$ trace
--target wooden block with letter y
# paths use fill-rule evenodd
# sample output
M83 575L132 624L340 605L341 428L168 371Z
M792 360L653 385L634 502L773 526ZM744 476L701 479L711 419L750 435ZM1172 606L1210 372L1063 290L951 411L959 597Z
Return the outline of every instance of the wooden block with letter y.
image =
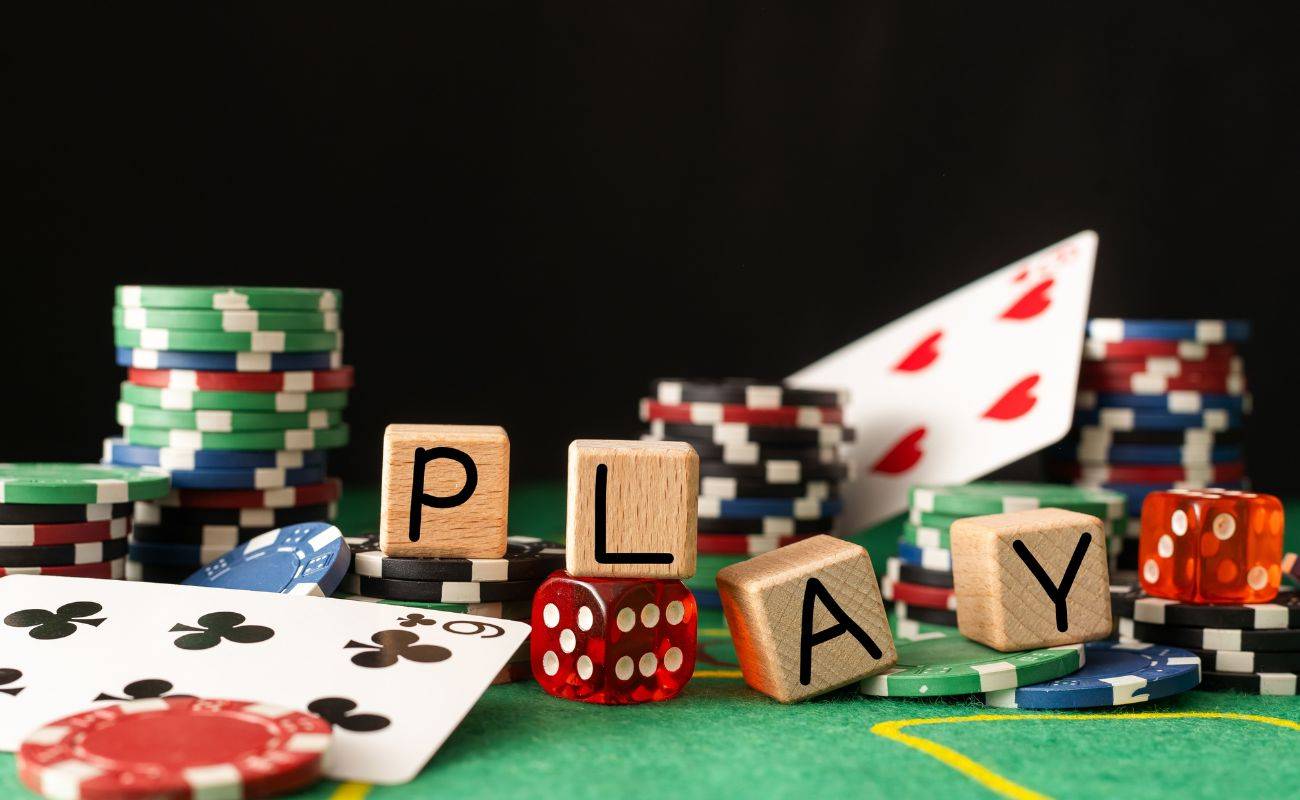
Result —
M720 569L716 579L723 607L745 680L751 687L782 702L793 702L815 696L886 670L897 662L897 655L870 556L864 548L823 534Z
M699 474L699 459L694 449L686 443L619 440L576 440L569 446L566 536L566 567L572 576L677 579L689 578L695 573Z
M960 519L950 525L953 577L959 629L964 636L1004 652L1087 642L1108 637L1111 631L1109 581L1105 535L1099 518L1060 509L1046 508Z
M380 524L380 547L387 556L498 558L506 553L510 454L509 440L504 429L497 426L471 426L398 424L387 426L384 437Z

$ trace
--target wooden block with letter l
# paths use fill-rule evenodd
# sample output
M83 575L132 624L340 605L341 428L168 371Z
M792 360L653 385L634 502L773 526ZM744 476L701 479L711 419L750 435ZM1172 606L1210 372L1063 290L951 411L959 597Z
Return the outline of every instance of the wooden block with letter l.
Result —
M720 569L715 579L745 681L753 688L785 703L806 699L855 682L888 669L896 663L897 655L870 556L863 547L822 534Z
M958 626L963 636L1004 652L1079 643L1106 638L1112 632L1106 542L1101 520L1090 515L1050 508L957 519L950 525L950 541Z
M506 430L497 426L393 424L386 428L384 437L380 524L380 549L388 556L497 558L506 554L510 448Z
M569 446L566 533L566 568L575 577L686 579L695 573L699 475L699 459L694 449L687 443L626 440L575 440Z

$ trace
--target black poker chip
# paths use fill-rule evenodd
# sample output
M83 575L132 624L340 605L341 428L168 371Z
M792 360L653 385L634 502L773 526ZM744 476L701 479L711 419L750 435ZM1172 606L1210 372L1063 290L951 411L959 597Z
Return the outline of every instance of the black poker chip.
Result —
M745 443L719 444L707 439L676 439L691 445L701 460L740 465L753 464L776 459L798 461L811 464L820 463L840 463L844 458L837 445L818 446Z
M1209 431L1195 428L1195 433L1181 429L1169 430L1137 430L1131 431L1104 429L1094 426L1081 426L1074 429L1069 437L1060 444L1064 447L1076 447L1080 442L1082 436L1093 440L1104 439L1113 444L1147 444L1184 446L1188 444L1206 446L1226 444L1243 444L1245 435L1241 428L1219 431Z
M1251 673L1300 672L1300 652L1213 651L1192 649L1189 651L1201 658L1203 669L1219 672L1232 673Z
M1279 695L1292 696L1300 693L1299 675L1294 671L1289 672L1237 673L1203 670L1201 674L1202 679L1197 689L1209 691L1234 691L1248 694L1265 695Z
M187 566L144 564L134 560L128 559L125 570L125 576L127 580L161 583L179 584L202 567L196 566Z
M701 479L700 497L716 497L720 499L751 498L806 498L835 499L840 497L839 482L828 480L811 480L795 483L769 483L761 481L713 476L706 476Z
M761 444L778 444L808 446L826 446L855 441L854 429L838 425L827 425L815 427L790 427L745 425L737 423L721 423L710 425L700 425L651 421L648 433L652 438L673 441L701 439L718 444L751 442Z
M299 523L330 520L335 516L334 504L327 503L281 508L199 508L162 506L152 503L137 503L135 521L137 525L155 525L178 531L195 531L210 525L222 525L249 528L260 528L265 531Z
M896 614L899 618L927 624L957 627L957 611L942 609L935 609L912 605L900 601L894 603Z
M154 525L136 524L132 531L132 538L138 542L208 546L226 545L231 549L272 529L261 526L251 527L242 527L231 525Z
M661 378L652 382L650 390L658 402L672 404L687 402L705 402L741 405L756 408L769 408L783 406L805 406L838 407L847 404L847 395L843 391L787 387L781 381L736 377L716 379Z
M929 569L898 560L899 580L909 583L942 588L953 588L953 576L951 572L947 572Z
M1300 629L1266 629L1260 630L1164 625L1137 621L1121 617L1119 621L1119 629L1122 636L1150 643L1165 644L1192 649L1220 651L1289 652L1300 651Z
M1179 603L1149 596L1137 586L1111 588L1112 615L1151 624L1250 630L1300 628L1300 592L1287 588L1282 589L1271 603L1243 605Z
M103 541L78 544L64 544L0 547L0 567L11 568L65 566L106 562L124 557L127 553L128 543L126 538L120 538Z
M563 545L534 537L512 536L508 538L506 554L500 558L467 558L401 557L386 556L380 551L378 534L360 537L347 537L352 553L352 571L361 576L417 581L490 582L537 580L564 566L565 554Z
M765 517L763 518L699 518L697 521L699 533L741 534L794 535L829 533L834 529L834 518L826 517L811 519L796 519L792 517Z
M775 460L754 465L736 465L713 462L701 462L699 466L701 477L715 477L734 478L763 483L790 484L811 480L842 480L848 476L849 470L847 464L807 464L796 461Z
M0 524L65 524L126 517L132 515L132 502L109 504L28 504L0 503Z
M424 581L370 577L350 572L345 575L340 588L347 593L387 599L455 603L476 603L527 599L532 598L543 579L485 582Z

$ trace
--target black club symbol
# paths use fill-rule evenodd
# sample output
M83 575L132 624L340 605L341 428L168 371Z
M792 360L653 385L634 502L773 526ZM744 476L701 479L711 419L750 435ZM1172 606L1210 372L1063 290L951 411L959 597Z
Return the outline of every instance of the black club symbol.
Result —
M242 644L247 644L263 642L273 637L275 633L271 628L259 625L243 625L247 617L236 612L212 612L199 617L197 621L200 628L178 623L169 632L187 632L185 635L178 637L174 643L178 648L189 650L203 650L217 646L224 640Z
M391 722L386 716L365 713L355 714L350 713L357 708L357 703L347 698L337 697L327 697L315 700L308 705L307 710L322 717L334 725L349 731L361 733L378 731L389 726Z
M91 615L98 613L104 609L100 604L88 601L80 601L63 605L53 612L43 609L27 609L14 612L5 617L5 625L22 628L32 628L29 634L32 638L46 640L63 638L76 632L78 623L85 625L98 626L107 620L103 618L90 619Z
M174 697L189 697L190 695L167 694L174 688L171 682L161 679L141 679L127 684L122 691L125 697L102 693L95 698L96 701L111 700L137 700L153 698Z
M437 621L420 613L410 613L398 618L399 624L403 627L408 627L437 625Z
M8 685L13 683L22 678L22 672L16 669L8 668L0 668L0 693L16 696L23 691L25 687L8 687Z
M451 656L451 651L443 647L429 644L416 644L420 638L414 632L403 630L384 630L372 635L371 640L374 644L361 643L351 640L345 645L345 649L356 648L364 649L369 652L355 654L350 660L356 665L368 668L380 668L392 666L402 658L421 663L432 663L444 660Z

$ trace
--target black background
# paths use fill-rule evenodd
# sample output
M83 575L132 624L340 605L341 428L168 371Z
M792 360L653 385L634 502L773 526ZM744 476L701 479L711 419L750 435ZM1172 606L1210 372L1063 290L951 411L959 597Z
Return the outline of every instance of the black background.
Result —
M1282 119L1293 107L1295 47L1290 26L1248 4L661 3L357 4L337 13L318 5L43 5L0 20L6 215L3 293L3 459L93 459L112 424L119 369L113 365L109 316L113 284L145 282L325 285L343 288L347 356L360 376L349 414L355 437L336 471L352 480L377 480L382 426L393 421L502 423L512 435L515 480L562 479L565 444L574 437L633 435L637 398L653 375L786 374L917 306L1085 227L1102 235L1092 313L1105 316L1247 317L1257 325L1248 360L1257 409L1250 438L1252 470L1260 489L1293 491L1295 313L1288 315L1297 148Z

